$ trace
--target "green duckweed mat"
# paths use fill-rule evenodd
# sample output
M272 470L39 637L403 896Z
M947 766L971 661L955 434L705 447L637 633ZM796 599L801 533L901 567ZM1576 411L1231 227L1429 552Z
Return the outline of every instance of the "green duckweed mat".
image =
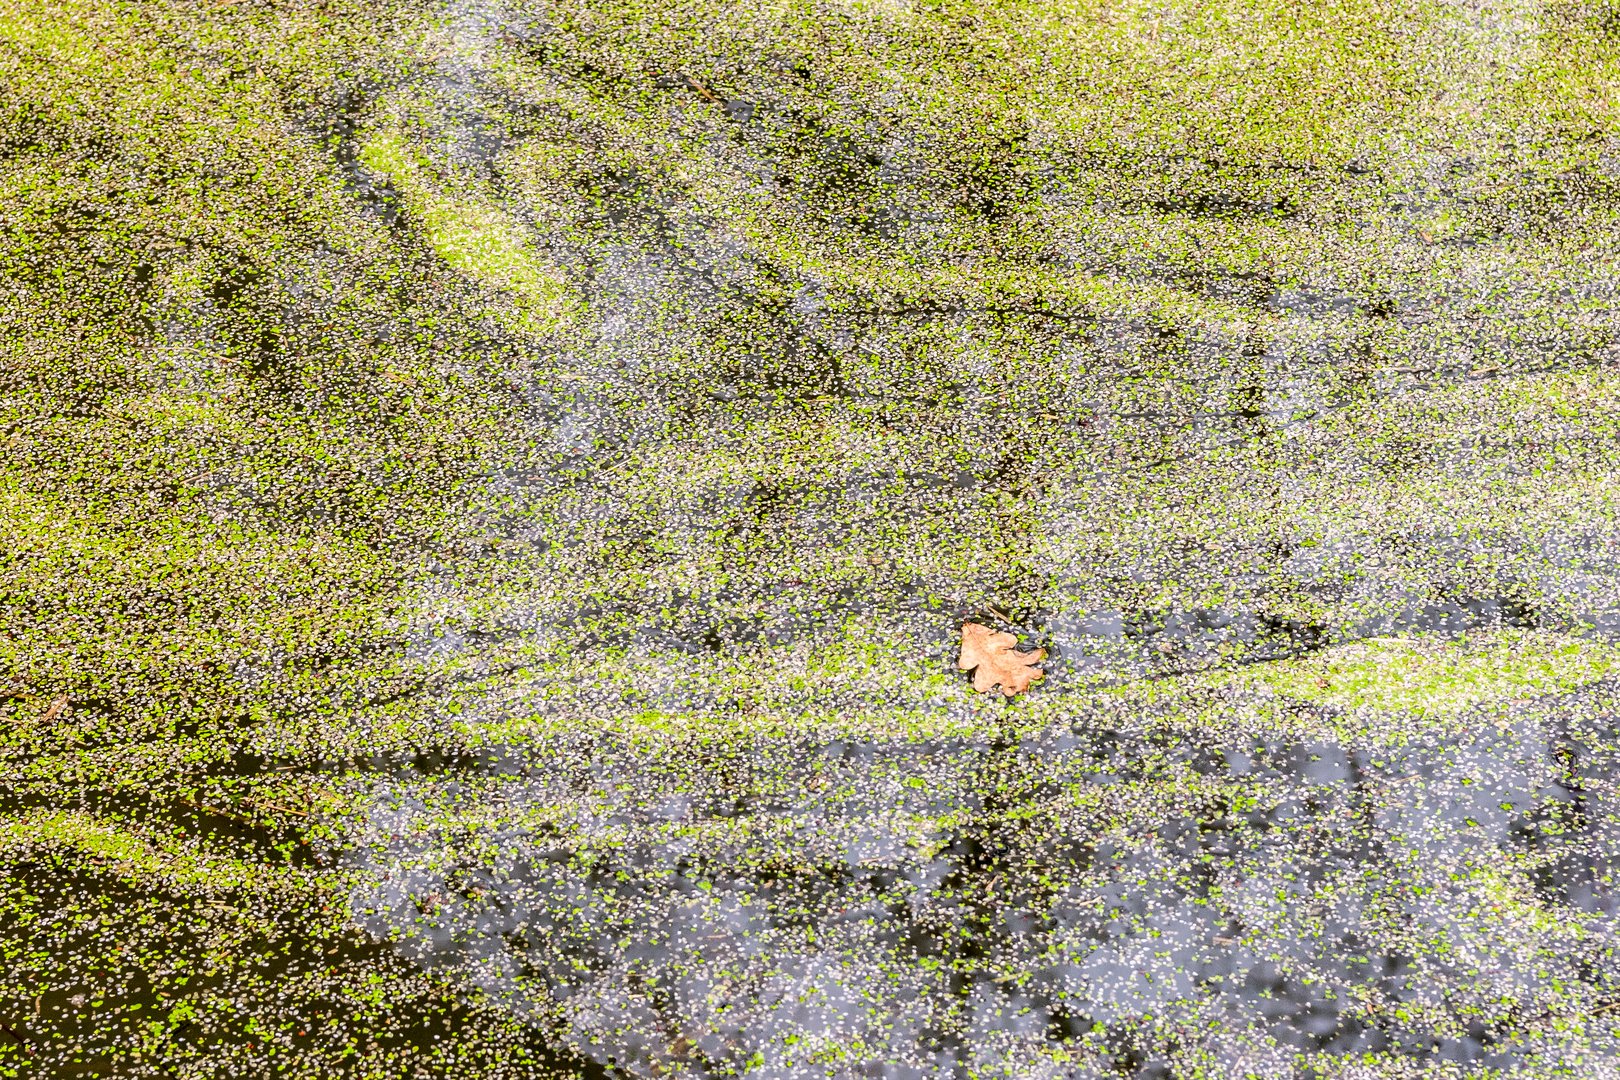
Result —
M1608 0L795 1L699 5L680 0L0 0L0 1077L1355 1079L1620 1077L1620 354L1614 300L1620 239L1620 10ZM965 620L1046 650L1045 677L1023 696L975 695L955 661Z

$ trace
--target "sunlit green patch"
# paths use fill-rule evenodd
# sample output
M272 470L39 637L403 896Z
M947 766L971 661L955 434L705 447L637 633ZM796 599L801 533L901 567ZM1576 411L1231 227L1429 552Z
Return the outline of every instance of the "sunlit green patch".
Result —
M45 812L0 819L0 852L12 858L31 850L67 850L130 880L156 882L167 888L250 889L299 888L308 882L262 863L189 852L178 842L156 843L120 827L74 812Z
M1321 655L1266 666L1255 675L1238 683L1313 703L1356 712L1402 712L1437 718L1486 704L1538 698L1567 692L1608 677L1620 662L1620 651L1604 643L1539 633L1510 632L1448 643L1395 638L1371 639L1333 649Z
M481 204L466 194L448 195L435 190L427 165L398 133L382 132L369 139L361 150L361 161L386 178L401 192L410 211L419 219L434 250L452 266L488 286L511 294L519 302L519 325L530 333L550 333L566 323L570 303L568 290L555 271L531 249L521 231L496 207Z

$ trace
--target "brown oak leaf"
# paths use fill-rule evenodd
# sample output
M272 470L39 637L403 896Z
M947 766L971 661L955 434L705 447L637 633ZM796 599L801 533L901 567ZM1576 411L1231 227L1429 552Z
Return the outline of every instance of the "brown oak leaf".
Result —
M1044 678L1044 673L1038 666L1046 654L1044 648L1022 653L1014 649L1018 639L1010 633L996 632L985 626L970 622L963 625L961 649L958 666L962 670L974 669L972 684L976 691L986 694L999 684L1002 694L1011 697L1027 690L1031 682Z

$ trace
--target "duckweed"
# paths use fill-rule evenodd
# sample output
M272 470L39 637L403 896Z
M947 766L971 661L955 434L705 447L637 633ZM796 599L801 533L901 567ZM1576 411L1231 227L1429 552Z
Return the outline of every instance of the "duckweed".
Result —
M1620 407L1615 385L1618 24L1606 3L1211 0L1177 8L1093 0L803 0L723 7L631 0L7 0L0 23L0 1077L1206 1077L1607 1076L1619 1063L1615 635L1620 629ZM973 694L954 662L966 620L1046 650L1045 678L1015 700Z

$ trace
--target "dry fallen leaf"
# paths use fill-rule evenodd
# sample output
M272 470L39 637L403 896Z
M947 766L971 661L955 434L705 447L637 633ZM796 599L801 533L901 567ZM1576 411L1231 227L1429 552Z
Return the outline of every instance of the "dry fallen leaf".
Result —
M1044 648L1022 653L1015 649L1017 638L1009 633L992 631L986 626L970 622L963 625L961 651L957 666L963 670L975 669L972 684L976 692L987 693L999 684L1004 695L1011 697L1026 690L1031 682L1043 678L1045 673L1038 666L1046 654Z

